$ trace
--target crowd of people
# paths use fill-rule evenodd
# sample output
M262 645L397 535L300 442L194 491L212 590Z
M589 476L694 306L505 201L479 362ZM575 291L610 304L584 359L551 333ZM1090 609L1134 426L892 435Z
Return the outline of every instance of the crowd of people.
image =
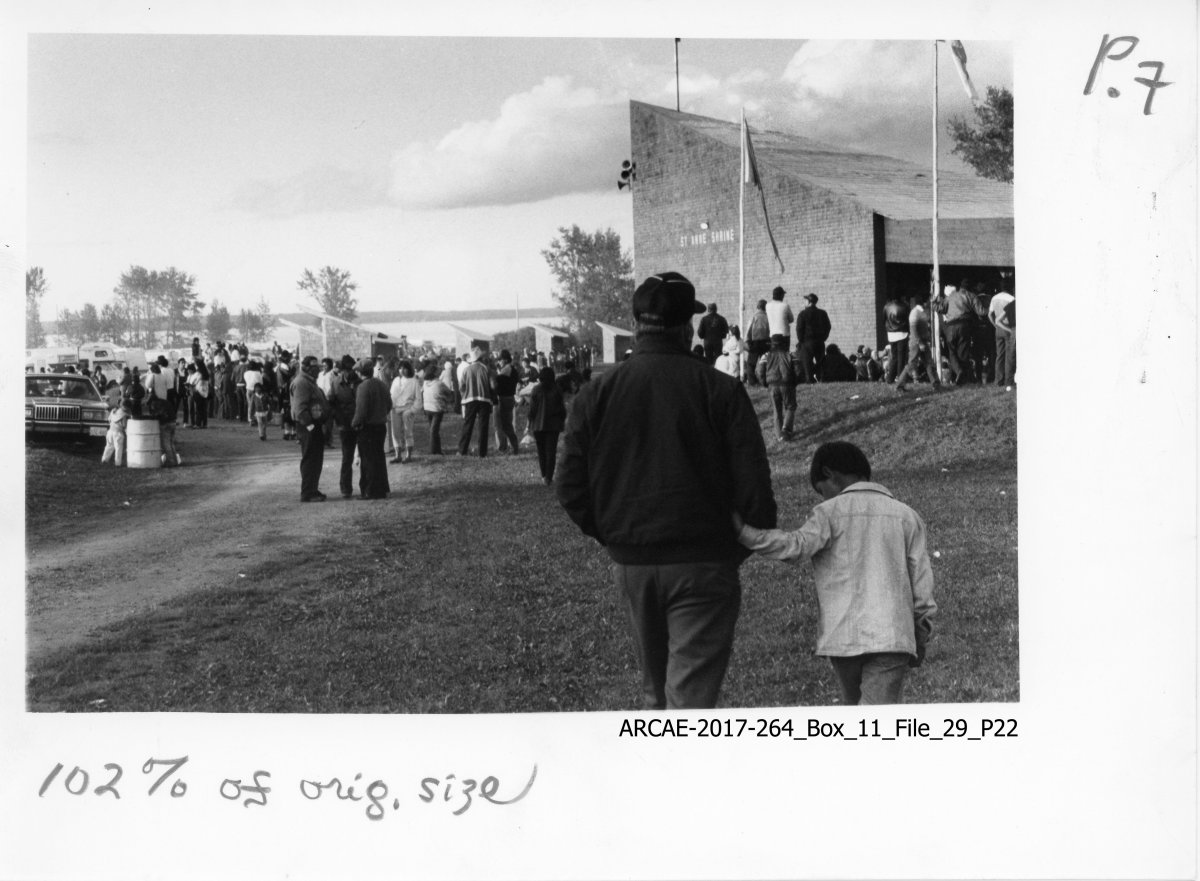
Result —
M428 354L416 360L382 356L357 359L345 354L336 365L331 358L304 357L298 378L290 385L287 403L292 434L285 428L284 437L298 436L301 444L301 502L323 501L327 497L319 488L325 448L334 448L335 431L341 450L339 489L344 498L354 498L353 467L359 463L358 499L384 499L391 492L386 465L412 461L416 445L414 426L420 417L428 424L428 455L488 456L494 437L498 455L519 455L522 446L536 448L541 478L547 486L553 482L558 440L566 422L566 400L590 379L590 369L577 370L573 362L564 360L558 373L545 353L527 352L518 365L507 348L494 353L477 344L461 358L440 358ZM441 431L444 418L451 412L463 417L456 442L444 445ZM265 439L265 423L260 417L259 436Z
M789 385L838 382L886 382L902 393L910 381L927 381L939 386L942 374L954 385L993 384L1012 390L1016 381L1015 299L1012 290L998 291L964 278L958 285L947 285L942 294L930 301L927 297L892 298L882 309L887 344L879 349L861 343L853 353L827 341L833 329L827 312L818 306L819 296L811 292L805 296L806 306L795 315L785 301L786 289L777 285L770 301L759 299L744 336L738 326L729 324L712 302L699 323L693 353L718 369L753 385L768 384L758 367L770 354L772 382ZM932 311L940 315L941 371L934 360ZM789 363L786 368L781 362L784 355Z

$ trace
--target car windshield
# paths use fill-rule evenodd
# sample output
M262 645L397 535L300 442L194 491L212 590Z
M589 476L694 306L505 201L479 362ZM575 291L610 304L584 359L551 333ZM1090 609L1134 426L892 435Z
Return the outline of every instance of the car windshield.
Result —
M102 402L101 398L92 382L84 377L71 377L38 375L26 377L26 397L46 397L72 399L77 401Z

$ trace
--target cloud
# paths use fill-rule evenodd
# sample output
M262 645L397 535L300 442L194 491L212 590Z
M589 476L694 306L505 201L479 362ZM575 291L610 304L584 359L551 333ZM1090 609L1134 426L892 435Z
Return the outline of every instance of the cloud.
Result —
M929 152L932 62L930 41L808 41L797 50L783 70L777 73L747 70L726 77L706 93L695 94L685 110L731 120L744 108L749 122L755 127L781 130L844 147L925 162ZM972 48L971 74L981 92L986 82L980 75L985 68L1001 84L1011 84L1006 52L977 43ZM943 119L951 113L966 114L970 110L947 53L943 51L941 73L942 95L940 103Z
M629 133L627 100L623 95L605 94L594 88L576 87L568 77L548 77L531 90L506 98L494 119L465 123L436 142L411 144L394 154L390 195L395 203L408 208L438 209L519 204L566 194L613 189L621 160L627 157Z
M387 181L384 175L350 170L328 165L322 165L309 168L288 178L270 181L256 180L245 183L235 192L227 203L228 207L270 217L290 217L304 214L337 211L354 211L388 205Z

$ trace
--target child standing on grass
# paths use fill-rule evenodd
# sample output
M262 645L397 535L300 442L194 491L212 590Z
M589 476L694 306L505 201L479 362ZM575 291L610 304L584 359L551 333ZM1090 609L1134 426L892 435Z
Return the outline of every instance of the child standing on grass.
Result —
M266 441L266 426L271 418L271 397L265 393L261 381L253 386L252 397L250 407L250 413L257 425L260 441Z
M125 464L126 436L126 428L130 413L128 402L120 402L117 406L111 407L108 419L109 426L106 435L106 445L100 462L105 463L112 460L117 468Z
M902 703L903 684L908 668L921 665L933 630L931 619L937 608L932 596L932 573L926 547L926 528L918 515L881 485L870 482L870 464L861 450L848 442L823 443L814 453L810 473L811 486L824 498L799 530L755 529L733 515L740 543L753 551L783 561L813 560L819 615L816 654L828 657L840 682L844 700L849 705Z

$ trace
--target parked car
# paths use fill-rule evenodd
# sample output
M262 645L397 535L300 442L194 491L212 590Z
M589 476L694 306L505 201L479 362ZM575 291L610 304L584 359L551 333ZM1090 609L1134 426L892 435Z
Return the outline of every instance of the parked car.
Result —
M25 426L27 438L39 436L58 436L105 437L108 426L108 406L91 378L78 374L56 373L25 374Z

